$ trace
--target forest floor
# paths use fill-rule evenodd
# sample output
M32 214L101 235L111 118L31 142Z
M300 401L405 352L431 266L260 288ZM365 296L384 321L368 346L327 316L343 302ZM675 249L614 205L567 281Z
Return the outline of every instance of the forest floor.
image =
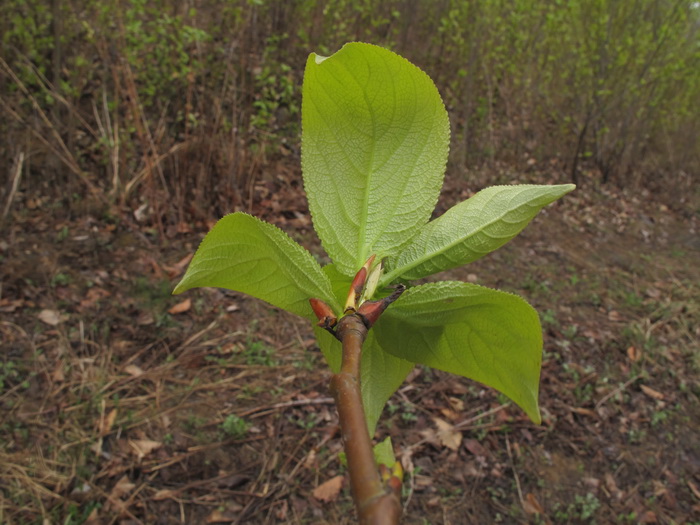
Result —
M47 199L25 194L16 203L0 239L0 524L354 523L346 471L337 458L341 447L335 410L328 392L329 375L307 322L237 293L210 288L174 297L170 292L210 224L182 224L166 231L165 241L137 222L131 210L89 210L90 206L56 207ZM469 380L418 366L386 407L377 438L390 435L406 470L404 497L406 524L569 523L700 523L700 218L697 212L658 202L648 192L628 193L590 185L547 207L519 237L487 258L439 277L469 281L521 294L540 312L545 338L540 400L544 423L536 425L502 395ZM323 253L313 233L298 175L291 174L257 185L252 213L277 224L317 255ZM438 212L474 193L466 178L448 178Z

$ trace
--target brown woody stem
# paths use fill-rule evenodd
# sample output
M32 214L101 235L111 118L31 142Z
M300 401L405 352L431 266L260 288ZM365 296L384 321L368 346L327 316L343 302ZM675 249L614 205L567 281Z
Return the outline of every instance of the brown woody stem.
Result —
M383 484L373 453L371 438L366 423L360 388L360 369L362 345L366 337L368 329L360 315L354 313L344 316L337 324L336 335L342 344L342 363L340 372L331 378L330 388L336 402L350 477L351 489L360 523L364 525L398 525L401 514L400 491L391 483Z

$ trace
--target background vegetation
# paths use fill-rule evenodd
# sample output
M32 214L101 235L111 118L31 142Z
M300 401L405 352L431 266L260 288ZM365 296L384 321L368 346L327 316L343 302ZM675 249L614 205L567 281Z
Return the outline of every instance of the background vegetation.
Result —
M43 186L69 196L84 194L85 187L123 201L135 195L149 203L159 221L176 222L192 215L218 216L249 199L261 165L271 159L298 154L301 75L305 57L311 51L331 54L347 41L368 41L389 47L426 69L437 83L451 115L453 131L452 169L458 171L505 162L517 169L546 164L564 180L600 179L621 184L672 185L678 197L684 194L700 160L700 39L700 7L692 0L558 0L544 1L297 0L288 2L256 0L130 0L73 1L7 0L0 7L1 60L0 96L2 112L0 156L9 167L22 155L25 164L20 188Z

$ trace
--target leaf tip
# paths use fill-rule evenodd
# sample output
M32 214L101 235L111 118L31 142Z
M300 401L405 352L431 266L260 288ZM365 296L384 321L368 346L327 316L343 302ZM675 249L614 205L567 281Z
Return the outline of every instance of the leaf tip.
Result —
M316 54L317 53L312 53L312 56L313 54L315 64L319 65L329 57Z

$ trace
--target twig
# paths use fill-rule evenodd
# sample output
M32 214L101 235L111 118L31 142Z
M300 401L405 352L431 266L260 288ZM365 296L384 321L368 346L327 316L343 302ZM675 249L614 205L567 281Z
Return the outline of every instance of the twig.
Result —
M361 524L391 525L398 524L402 510L400 499L400 488L385 486L380 477L374 455L363 408L360 387L360 361L362 348L368 329L360 315L355 313L344 316L338 323L336 334L342 345L342 364L340 372L332 376L330 388L337 406L350 477L351 490Z
M19 151L13 162L10 178L12 182L9 191L5 207L3 211L2 218L4 221L8 214L18 187L24 162L24 153Z
M55 147L39 130L32 126L28 126L33 134L42 142L75 174L81 179L92 193L104 201L104 197L95 185L90 181L88 176L80 168L74 156L61 137L58 131L46 114L39 103L22 81L18 77L6 61L0 57L0 66L10 77L33 107L37 114L47 127L51 136L53 136L59 147ZM24 120L11 106L0 97L0 102L12 117L22 124L28 125Z
M463 430L469 427L474 423L479 420L499 412L504 409L509 407L512 403L505 403L489 410L484 412L482 412L475 416L462 421L453 426L457 430Z
M321 404L328 404L333 403L334 399L327 397L322 398L305 399L283 402L267 406L261 406L253 408L239 414L238 415L239 417L243 417L263 411L272 411L278 409L283 408Z
M610 399L619 393L625 390L628 386L634 382L639 379L639 376L635 376L616 389L607 394L596 403L595 408L596 411L605 403Z
M517 491L518 497L522 507L524 507L524 501L522 493L521 485L519 477L513 458L510 442L508 437L506 435L506 444L507 452L513 473Z

